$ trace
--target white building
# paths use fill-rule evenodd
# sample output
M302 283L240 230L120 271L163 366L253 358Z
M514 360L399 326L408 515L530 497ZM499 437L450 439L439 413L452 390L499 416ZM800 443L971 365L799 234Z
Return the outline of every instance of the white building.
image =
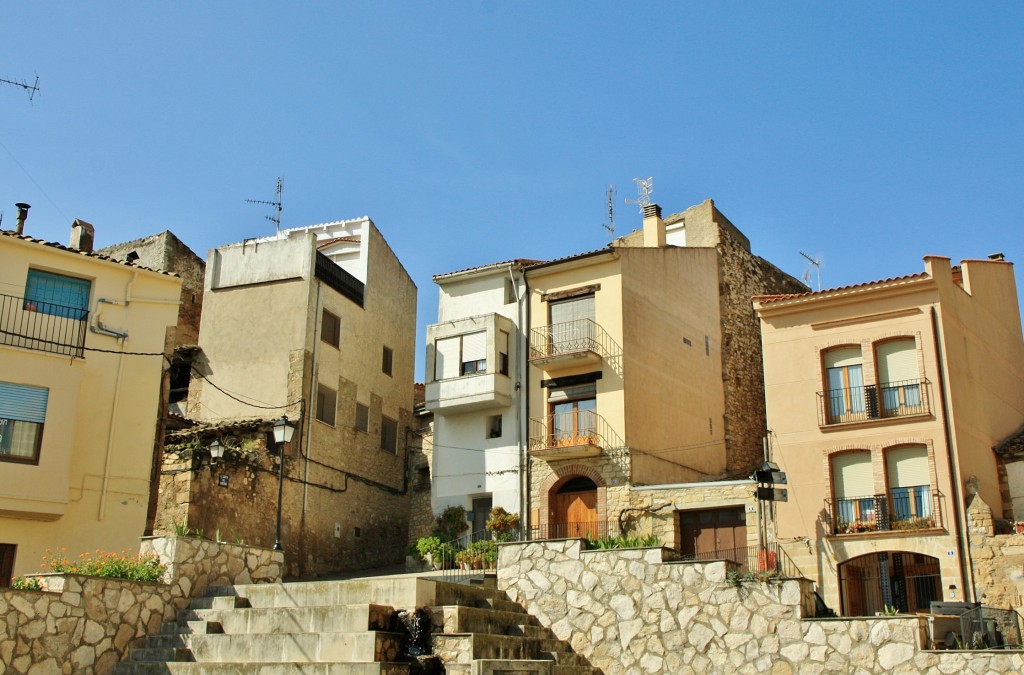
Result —
M491 507L500 506L510 512L525 513L524 473L526 440L525 389L526 348L522 328L525 324L525 285L522 268L538 261L518 259L434 276L433 280L440 287L438 322L427 327L426 390L424 406L435 414L432 478L432 508L436 514L451 506L464 506L472 515L471 532L482 531Z

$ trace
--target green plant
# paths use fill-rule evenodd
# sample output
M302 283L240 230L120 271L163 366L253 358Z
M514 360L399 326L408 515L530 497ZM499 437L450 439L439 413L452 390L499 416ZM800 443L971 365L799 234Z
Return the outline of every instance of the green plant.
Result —
M232 543L238 546L245 546L245 542L243 538L235 531L231 529L231 537Z
M600 537L595 539L588 536L586 539L587 547L591 549L608 549L641 548L658 547L662 545L662 541L660 537L653 535L622 535Z
M11 588L17 590L29 590L40 591L44 590L40 580L35 577L15 577L11 583Z
M882 609L882 614L885 616L895 616L901 613L897 607L889 605L884 605Z
M120 553L104 552L98 548L94 553L82 553L76 561L66 558L66 548L53 555L49 550L43 558L43 566L54 572L151 582L160 580L166 570L166 566L161 563L155 554L146 554L128 555L124 550Z
M420 559L426 559L428 554L433 557L435 552L439 549L442 543L441 538L434 536L419 538L415 545L415 549Z
M466 518L466 511L464 507L460 506L449 506L437 518L433 534L443 541L452 541L456 539L469 528Z
M520 522L520 517L518 513L509 513L502 506L497 506L492 509L485 526L486 530L491 533L497 541L511 541L515 538Z
M191 528L188 526L187 517L180 523L175 523L174 526L175 535L182 537L204 538L202 530L195 528Z

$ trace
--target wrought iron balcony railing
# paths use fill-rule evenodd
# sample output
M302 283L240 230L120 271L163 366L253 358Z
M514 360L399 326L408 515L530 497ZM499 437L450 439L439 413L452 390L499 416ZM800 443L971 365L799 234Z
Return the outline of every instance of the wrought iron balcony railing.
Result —
M593 448L598 451L622 445L619 437L603 418L592 410L575 410L571 412L553 414L530 419L529 451L535 454L549 451L568 450L582 446Z
M0 295L0 344L71 356L78 358L83 358L89 312L79 307L72 307L7 295Z
M926 414L930 413L929 402L929 381L924 378L873 385L869 385L828 390L818 392L818 404L819 426L829 425Z
M532 329L530 333L530 362L545 361L564 356L592 353L603 358L613 355L616 345L601 326L589 319L580 319L551 325Z
M881 531L901 531L943 528L941 513L941 494L927 486L914 486L903 488L892 488L888 494L830 500L826 500L832 535L857 534Z

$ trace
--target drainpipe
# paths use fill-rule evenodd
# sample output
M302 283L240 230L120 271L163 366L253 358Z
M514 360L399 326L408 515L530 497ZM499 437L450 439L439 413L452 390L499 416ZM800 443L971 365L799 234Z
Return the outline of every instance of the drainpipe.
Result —
M516 357L513 368L516 380L514 386L514 398L516 429L517 460L519 464L519 474L520 506L521 522L525 521L527 500L524 483L526 468L522 428L522 383L521 372L523 360L522 355L522 338L518 335L523 332L522 297L519 290L519 284L513 272L513 264L509 263L508 271L514 292L516 296L517 314Z
M316 397L316 390L318 379L318 367L317 362L320 328L322 312L321 305L321 297L322 281L316 278L316 293L313 335L310 391L307 400L311 404L304 406L302 423L305 434L305 454L303 489L303 500L300 521L300 531L305 535L305 517L308 505L311 442L312 438L312 418L315 413ZM301 541L305 541L304 535Z
M932 331L938 366L938 386L943 418L943 426L947 451L947 456L953 480L953 512L957 537L958 558L962 585L965 591L965 601L976 602L976 590L974 585L973 564L970 554L969 535L966 529L966 516L960 512L964 505L960 469L953 436L950 427L950 413L946 390L947 374L945 364L945 357L936 308L932 305L931 309Z
M519 365L521 370L516 373L519 377L519 404L517 408L517 413L520 417L519 429L520 437L520 454L524 469L522 473L522 494L521 499L523 506L521 514L521 523L527 523L529 527L539 527L539 523L530 523L530 510L532 505L530 501L531 467L528 452L528 434L523 433L523 428L528 422L528 415L522 420L522 410L529 411L529 389L528 385L529 363L527 356L529 347L529 330L531 319L531 307L529 299L529 284L524 270L520 269L520 278L522 282L522 293L518 294L517 286L517 306L520 323Z
M99 506L97 520L103 521L105 517L106 504L109 487L110 475L114 446L114 434L116 426L124 361L125 357L123 353L128 337L127 333L119 333L115 331L107 331L103 329L104 333L116 337L120 340L122 352L118 358L118 365L115 380L114 396L108 425L106 454L105 458ZM132 275L125 288L125 297L124 302L126 306L130 303L132 288L138 277L137 269ZM97 312L98 314L99 301L97 301Z

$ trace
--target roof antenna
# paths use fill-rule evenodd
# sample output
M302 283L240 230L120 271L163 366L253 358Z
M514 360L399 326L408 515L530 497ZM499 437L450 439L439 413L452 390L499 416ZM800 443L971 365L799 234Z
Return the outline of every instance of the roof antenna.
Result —
M625 199L625 203L638 205L640 213L643 215L644 207L650 204L651 200L650 196L653 191L653 176L646 179L634 178L633 182L637 184L638 196L637 200Z
M39 91L38 82L39 84L39 78L37 75L34 82L31 86L23 80L13 80L4 78L0 78L0 83L8 84L26 90L29 94L30 102L33 100L35 93Z
M820 254L816 257L811 256L802 251L799 251L800 255L802 256L815 268L817 276L817 290L820 291L821 287L820 270L823 262L822 257ZM811 271L809 267L804 273L803 278L805 282L809 283Z
M282 220L282 201L283 185L282 178L278 176L276 187L276 197L274 201L248 199L244 200L248 203L269 205L276 208L276 215L264 217L275 225L276 230L279 234Z
M607 200L608 222L602 226L610 236L614 237L615 232L614 209L614 200L616 193L616 187L612 184L607 185Z

